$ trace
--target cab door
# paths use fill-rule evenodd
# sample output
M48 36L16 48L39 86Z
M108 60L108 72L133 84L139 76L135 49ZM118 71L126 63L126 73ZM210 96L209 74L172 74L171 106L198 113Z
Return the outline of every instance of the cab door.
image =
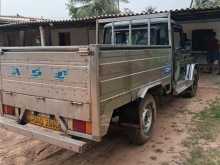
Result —
M192 85L191 82L188 77L189 73L189 67L191 56L191 51L185 49L185 40L183 36L183 31L181 27L179 26L173 26L173 38L174 64L174 80L175 94L178 94L182 92L188 88Z

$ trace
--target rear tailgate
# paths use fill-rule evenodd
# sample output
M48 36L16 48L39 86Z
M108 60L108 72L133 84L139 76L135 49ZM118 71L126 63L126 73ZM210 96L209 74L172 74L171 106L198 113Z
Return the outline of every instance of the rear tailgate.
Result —
M63 131L68 132L72 135L78 135L82 137L87 132L77 132L72 129L74 121L81 121L85 122L87 127L87 123L91 123L91 118L90 79L90 52L88 47L47 47L43 48L7 48L2 50L1 61L1 78L2 104L8 107L15 107L15 119L26 115L26 111L39 114L48 115L48 118L54 116L60 124ZM2 113L5 112L3 107ZM84 136L88 137L92 134ZM79 123L81 122L74 122Z

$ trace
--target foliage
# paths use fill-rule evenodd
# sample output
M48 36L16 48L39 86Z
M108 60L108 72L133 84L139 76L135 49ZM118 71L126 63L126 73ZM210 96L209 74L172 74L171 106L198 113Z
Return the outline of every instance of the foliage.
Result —
M156 11L156 7L150 6L148 6L148 8L147 6L143 12L148 13L152 13Z
M198 8L207 8L220 6L220 0L191 0L191 7Z
M108 14L116 14L120 13L119 6L119 2L123 2L127 4L128 0L69 0L68 4L67 2L67 8L68 6L70 16L73 18L79 17L94 16Z
M124 8L123 11L123 13L128 14L134 14L134 12L130 9L128 8Z

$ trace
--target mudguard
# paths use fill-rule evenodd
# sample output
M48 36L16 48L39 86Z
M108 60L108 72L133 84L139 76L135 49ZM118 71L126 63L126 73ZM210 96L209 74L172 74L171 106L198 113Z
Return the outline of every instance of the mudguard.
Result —
M161 82L157 82L155 83L154 83L150 85L144 87L140 89L137 96L139 97L137 98L144 98L146 94L147 94L149 90L153 88L161 85Z

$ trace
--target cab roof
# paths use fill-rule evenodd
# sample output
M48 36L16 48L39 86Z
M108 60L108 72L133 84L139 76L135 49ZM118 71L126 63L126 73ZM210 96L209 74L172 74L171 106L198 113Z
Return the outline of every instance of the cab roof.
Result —
M164 23L168 23L168 18L155 18L150 20L151 24ZM140 20L134 20L132 21L132 25L141 25L146 24L148 23L148 19L144 19ZM120 22L114 22L114 26L124 26L129 25L129 21L124 21ZM109 23L105 25L104 28L112 27L112 23Z

